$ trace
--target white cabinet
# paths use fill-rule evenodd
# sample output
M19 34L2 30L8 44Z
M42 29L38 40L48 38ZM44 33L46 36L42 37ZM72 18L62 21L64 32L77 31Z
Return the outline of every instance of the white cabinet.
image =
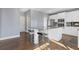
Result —
M63 33L66 34L77 36L78 34L77 29L79 29L79 27L74 27L68 26L70 27L66 26L67 24L65 23L70 22L79 22L79 10L76 11L67 12L56 14L57 15L52 15L51 14L50 19L55 19L55 21L59 21L57 20L60 19L64 18L65 22L64 21L65 25L64 27L66 28L62 28Z
M52 15L48 18L51 19L57 19L57 14L56 15Z
M59 13L57 19L60 19L65 18L65 14L66 14L64 11L63 13Z
M71 22L71 17L73 16L69 16L72 14L69 13L64 14L66 15L65 18L65 22Z
M79 11L75 11L71 12L67 12L66 22L67 21L71 22L74 21L79 21Z
M52 15L48 18L53 19L57 19L58 15L57 13L56 15Z
M59 19L61 19L66 17L65 12L64 13L60 13L55 15L52 15L48 18L51 19L55 19L56 23L58 20Z
M71 12L66 12L66 16L65 21L68 22L79 22L79 11L73 11ZM78 29L77 27L73 27L69 26L70 27L66 26L64 29L63 33L66 34L77 36L78 34L77 28Z

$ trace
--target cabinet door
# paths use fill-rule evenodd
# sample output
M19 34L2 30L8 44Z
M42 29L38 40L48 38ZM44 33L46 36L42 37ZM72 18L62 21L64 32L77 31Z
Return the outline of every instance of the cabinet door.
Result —
M67 12L66 22L67 21L71 21L69 22L75 21L79 21L79 11L73 11L71 12Z
M60 19L65 18L65 14L67 13L64 12L62 13L57 14L57 19Z
M52 15L48 18L51 19L55 19L55 21L58 17L58 14L54 14L56 15Z

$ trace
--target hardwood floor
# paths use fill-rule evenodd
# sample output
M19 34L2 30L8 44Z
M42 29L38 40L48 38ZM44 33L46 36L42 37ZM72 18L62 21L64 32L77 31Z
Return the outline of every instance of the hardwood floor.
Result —
M0 40L0 50L32 50L38 47L39 47L44 44L48 42L49 43L50 42L50 45L44 49L42 50L69 50L67 49L66 49L59 45L53 42L49 41L47 40L49 39L45 38L45 41L41 41L40 43L35 45L36 44L32 44L32 43L27 41L27 43L23 43L19 40L21 39L17 37L18 38L14 38L5 40ZM71 44L69 41L72 39L72 35L71 37L66 35L63 35L63 37L61 41L60 42L65 45L75 49L79 49L77 47L77 45ZM19 44L22 43L22 45ZM77 38L75 37L74 37L73 38ZM25 41L24 40L24 42L25 42Z
M45 43L46 42L43 42L39 44L36 45L31 43L32 42L28 43L23 43L23 45L20 45L20 38L11 38L13 39L1 40L0 41L0 50L31 50L35 49L35 48L40 46L41 45Z
M19 42L20 39L19 38L12 38L12 39L2 40L0 41L0 50L32 50L44 44L49 41L42 42L39 44L36 45L35 44L31 44L31 43L30 44L27 43L27 44L20 46L20 42ZM50 46L47 47L42 50L48 50L48 47L50 48L50 50L65 50L64 48L54 43L50 42ZM19 46L20 46L20 47ZM24 47L24 48L23 48Z
M68 46L76 50L78 50L78 40L76 36L66 35L68 34L63 34L63 36L60 42L64 44L66 46Z
M13 39L1 40L0 41L0 50L16 50L16 49L19 45L19 41L18 43L19 39L20 38L11 38Z

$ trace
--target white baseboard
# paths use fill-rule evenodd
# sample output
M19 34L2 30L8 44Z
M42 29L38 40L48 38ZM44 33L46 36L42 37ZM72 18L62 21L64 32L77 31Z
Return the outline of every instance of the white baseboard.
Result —
M13 38L20 37L20 35L14 35L16 36L11 36L0 38L0 40L4 40Z

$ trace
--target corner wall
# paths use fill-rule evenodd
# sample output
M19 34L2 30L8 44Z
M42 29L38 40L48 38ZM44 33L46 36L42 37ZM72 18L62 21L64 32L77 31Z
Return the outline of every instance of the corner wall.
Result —
M1 13L2 11L1 18L1 38L12 36L14 36L19 35L20 31L20 18L19 20L20 16L19 11L17 8L2 8L2 9Z
M1 36L1 7L0 9L0 38Z

